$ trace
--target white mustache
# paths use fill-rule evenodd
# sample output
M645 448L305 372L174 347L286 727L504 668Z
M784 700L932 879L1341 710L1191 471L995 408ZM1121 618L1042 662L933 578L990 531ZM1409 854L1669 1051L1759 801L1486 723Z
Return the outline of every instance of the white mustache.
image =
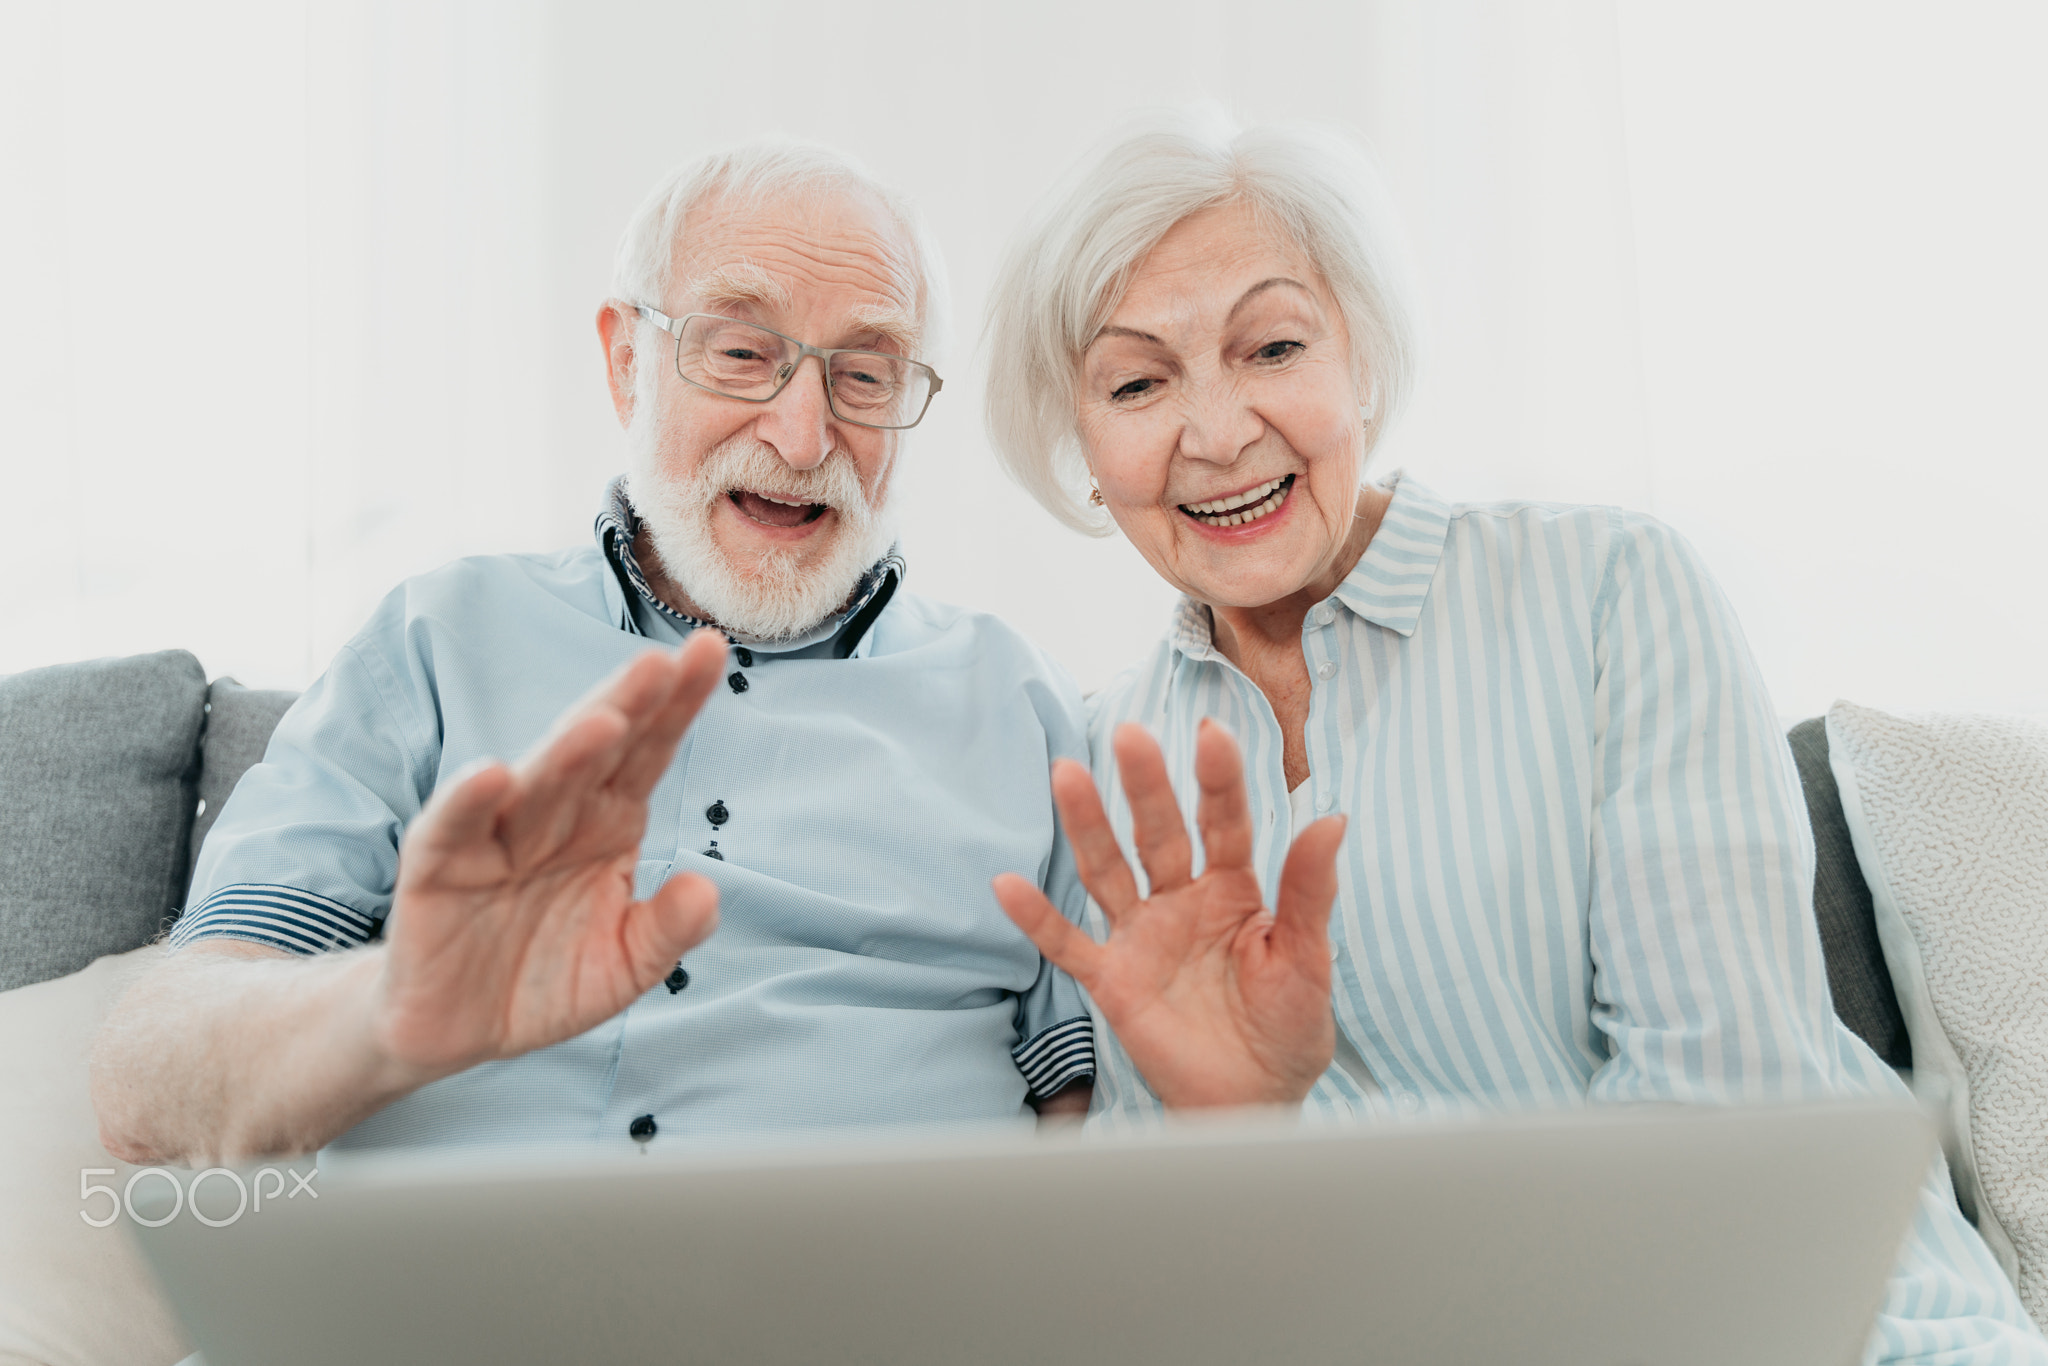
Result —
M707 457L694 482L706 498L717 498L736 491L752 492L783 501L822 504L844 515L867 513L868 506L851 453L841 450L831 451L819 465L809 470L794 470L770 447L755 440L737 439L722 444Z

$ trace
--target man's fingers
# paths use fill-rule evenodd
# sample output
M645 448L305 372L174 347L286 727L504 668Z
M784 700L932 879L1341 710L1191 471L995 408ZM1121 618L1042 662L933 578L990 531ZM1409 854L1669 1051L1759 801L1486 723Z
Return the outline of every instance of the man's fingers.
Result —
M1192 847L1159 745L1140 724L1126 723L1118 727L1113 737L1113 747L1133 819L1133 839L1148 878L1150 895L1178 889L1191 881Z
M543 748L520 764L517 798L506 808L500 834L522 865L540 859L560 847L574 830L584 802L617 766L632 729L626 719L609 705L597 704L552 736Z
M722 676L728 649L721 633L713 630L698 630L676 652L663 658L673 684L663 704L651 712L632 738L625 757L612 781L617 789L638 801L651 793L672 760L679 741Z
M1200 792L1196 820L1204 842L1205 868L1250 868L1253 852L1253 831L1246 791L1241 753L1226 727L1206 718L1199 722L1196 741L1195 774Z
M1274 935L1286 952L1299 956L1315 953L1328 957L1328 923L1338 888L1337 863L1347 826L1346 818L1340 815L1313 821L1294 841L1283 867L1275 911Z
M1106 950L1064 918L1036 885L1016 874L1004 873L993 879L994 893L1003 910L1045 956L1085 988L1095 979Z
M718 924L718 887L702 875L686 873L670 877L651 898L628 906L622 928L623 948L644 988L663 977L683 955L709 937Z
M413 874L431 874L431 862L462 853L492 839L499 815L515 787L512 773L502 762L477 760L440 786L404 834L402 860Z
M1137 901L1136 882L1118 844L1090 772L1077 762L1062 759L1053 764L1052 793L1082 881L1113 927L1125 911Z

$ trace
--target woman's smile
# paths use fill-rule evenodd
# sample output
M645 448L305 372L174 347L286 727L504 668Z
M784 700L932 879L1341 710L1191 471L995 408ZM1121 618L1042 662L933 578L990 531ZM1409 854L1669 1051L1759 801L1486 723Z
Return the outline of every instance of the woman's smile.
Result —
M1220 498L1178 505L1179 511L1188 519L1211 531L1245 533L1256 525L1262 530L1271 529L1280 519L1276 516L1287 504L1297 476L1289 474Z

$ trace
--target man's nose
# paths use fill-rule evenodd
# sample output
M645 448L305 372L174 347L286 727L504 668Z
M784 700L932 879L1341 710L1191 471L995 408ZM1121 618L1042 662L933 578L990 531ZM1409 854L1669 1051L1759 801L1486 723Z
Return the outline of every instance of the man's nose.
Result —
M801 356L781 393L767 403L755 425L755 434L795 470L808 470L821 464L834 447L830 425L832 418L825 386L824 362L819 357ZM806 362L817 360L816 373L806 373Z

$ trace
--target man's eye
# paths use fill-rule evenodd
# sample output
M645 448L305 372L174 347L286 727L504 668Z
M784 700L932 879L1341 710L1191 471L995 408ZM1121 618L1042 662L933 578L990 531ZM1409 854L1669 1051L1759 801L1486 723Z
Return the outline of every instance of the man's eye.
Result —
M748 361L757 360L762 358L758 352L747 348L727 348L720 353L727 358L735 360Z
M1156 381L1150 379L1138 379L1126 383L1113 391L1111 395L1112 400L1120 400L1137 397L1149 391Z
M1284 360L1294 353L1305 349L1302 343L1290 340L1270 342L1255 351L1255 358L1262 361L1273 361Z

